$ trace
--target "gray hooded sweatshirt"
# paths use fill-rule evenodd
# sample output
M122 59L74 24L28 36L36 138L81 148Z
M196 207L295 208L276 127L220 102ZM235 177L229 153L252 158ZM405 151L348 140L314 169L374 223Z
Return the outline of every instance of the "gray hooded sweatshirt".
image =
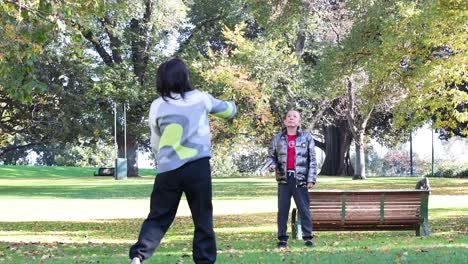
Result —
M184 94L184 98L181 98L180 94L171 94L176 99L166 98L166 101L161 97L154 100L151 106L149 116L149 124L151 131L151 146L156 158L158 173L164 172L176 169L188 162L211 156L210 148L211 144L211 138L208 117L208 112L224 119L232 119L236 113L236 105L232 102L222 101L215 98L209 94L195 89Z

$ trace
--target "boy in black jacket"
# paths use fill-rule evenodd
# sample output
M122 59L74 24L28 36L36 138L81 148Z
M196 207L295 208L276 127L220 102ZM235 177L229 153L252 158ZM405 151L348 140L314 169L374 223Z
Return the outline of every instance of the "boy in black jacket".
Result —
M287 247L288 236L287 235L287 225L288 217L291 201L291 196L293 197L301 217L303 238L307 247L313 247L312 237L313 239L311 217L309 211L309 202L308 189L313 187L316 182L317 162L314 148L315 146L313 138L311 134L300 129L301 120L299 112L293 110L289 110L283 122L286 128L281 132L274 136L268 158L268 162L271 163L270 170L275 171L278 184L278 213L277 217L278 229L278 248L283 248Z

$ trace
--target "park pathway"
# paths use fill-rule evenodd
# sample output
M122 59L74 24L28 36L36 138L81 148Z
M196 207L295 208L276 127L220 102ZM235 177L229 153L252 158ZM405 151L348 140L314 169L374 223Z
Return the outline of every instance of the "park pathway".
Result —
M33 221L93 221L117 219L140 218L145 218L149 211L149 199L128 200L120 199L2 199L0 202L0 222ZM275 197L271 199L257 200L213 200L214 215L242 214L263 213L276 212L277 208L277 201ZM450 195L430 195L429 208L468 207L468 195L448 196ZM187 216L191 214L186 201L182 200L179 206L177 216Z

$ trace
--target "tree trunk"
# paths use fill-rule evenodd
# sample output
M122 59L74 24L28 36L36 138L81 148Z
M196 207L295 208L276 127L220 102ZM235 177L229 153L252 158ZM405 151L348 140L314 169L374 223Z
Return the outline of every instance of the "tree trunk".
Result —
M126 157L127 159L127 175L128 177L132 177L139 176L138 163L138 157L137 153L138 147L138 142L135 135L128 134L129 131L127 129L127 144L126 143L127 153ZM124 158L125 157L125 153L124 135L123 131L118 133L118 153L120 158Z
M353 179L367 179L366 176L365 166L364 143L364 131L359 131L355 134L357 134L357 138L355 139L356 167L356 172L353 177Z
M321 168L320 175L334 175L351 176L354 174L354 170L350 161L349 156L349 148L351 144L352 138L351 132L350 132L346 121L340 121L338 126L334 125L325 127L323 129L325 137L325 159L323 164Z

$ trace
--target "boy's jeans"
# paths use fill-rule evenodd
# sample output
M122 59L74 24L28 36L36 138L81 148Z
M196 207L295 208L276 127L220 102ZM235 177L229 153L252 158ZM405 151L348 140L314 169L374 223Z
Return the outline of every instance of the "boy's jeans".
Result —
M147 218L143 223L137 243L131 247L129 256L131 260L134 257L139 257L144 260L150 257L159 245L164 235L174 220L182 193L184 192L191 211L195 229L193 241L193 259L195 263L214 263L216 260L216 245L213 227L212 202L211 173L209 158L203 158L198 160L188 163L177 169L170 171L158 174L155 180L151 197L150 212Z
M299 216L301 217L301 225L303 237L304 240L312 240L312 229L311 218L309 210L309 199L308 190L306 186L296 186L296 180L294 176L294 171L288 171L287 183L278 183L278 213L277 217L278 231L278 240L283 241L288 241L287 230L287 225L291 201L291 196L293 197L299 212Z

